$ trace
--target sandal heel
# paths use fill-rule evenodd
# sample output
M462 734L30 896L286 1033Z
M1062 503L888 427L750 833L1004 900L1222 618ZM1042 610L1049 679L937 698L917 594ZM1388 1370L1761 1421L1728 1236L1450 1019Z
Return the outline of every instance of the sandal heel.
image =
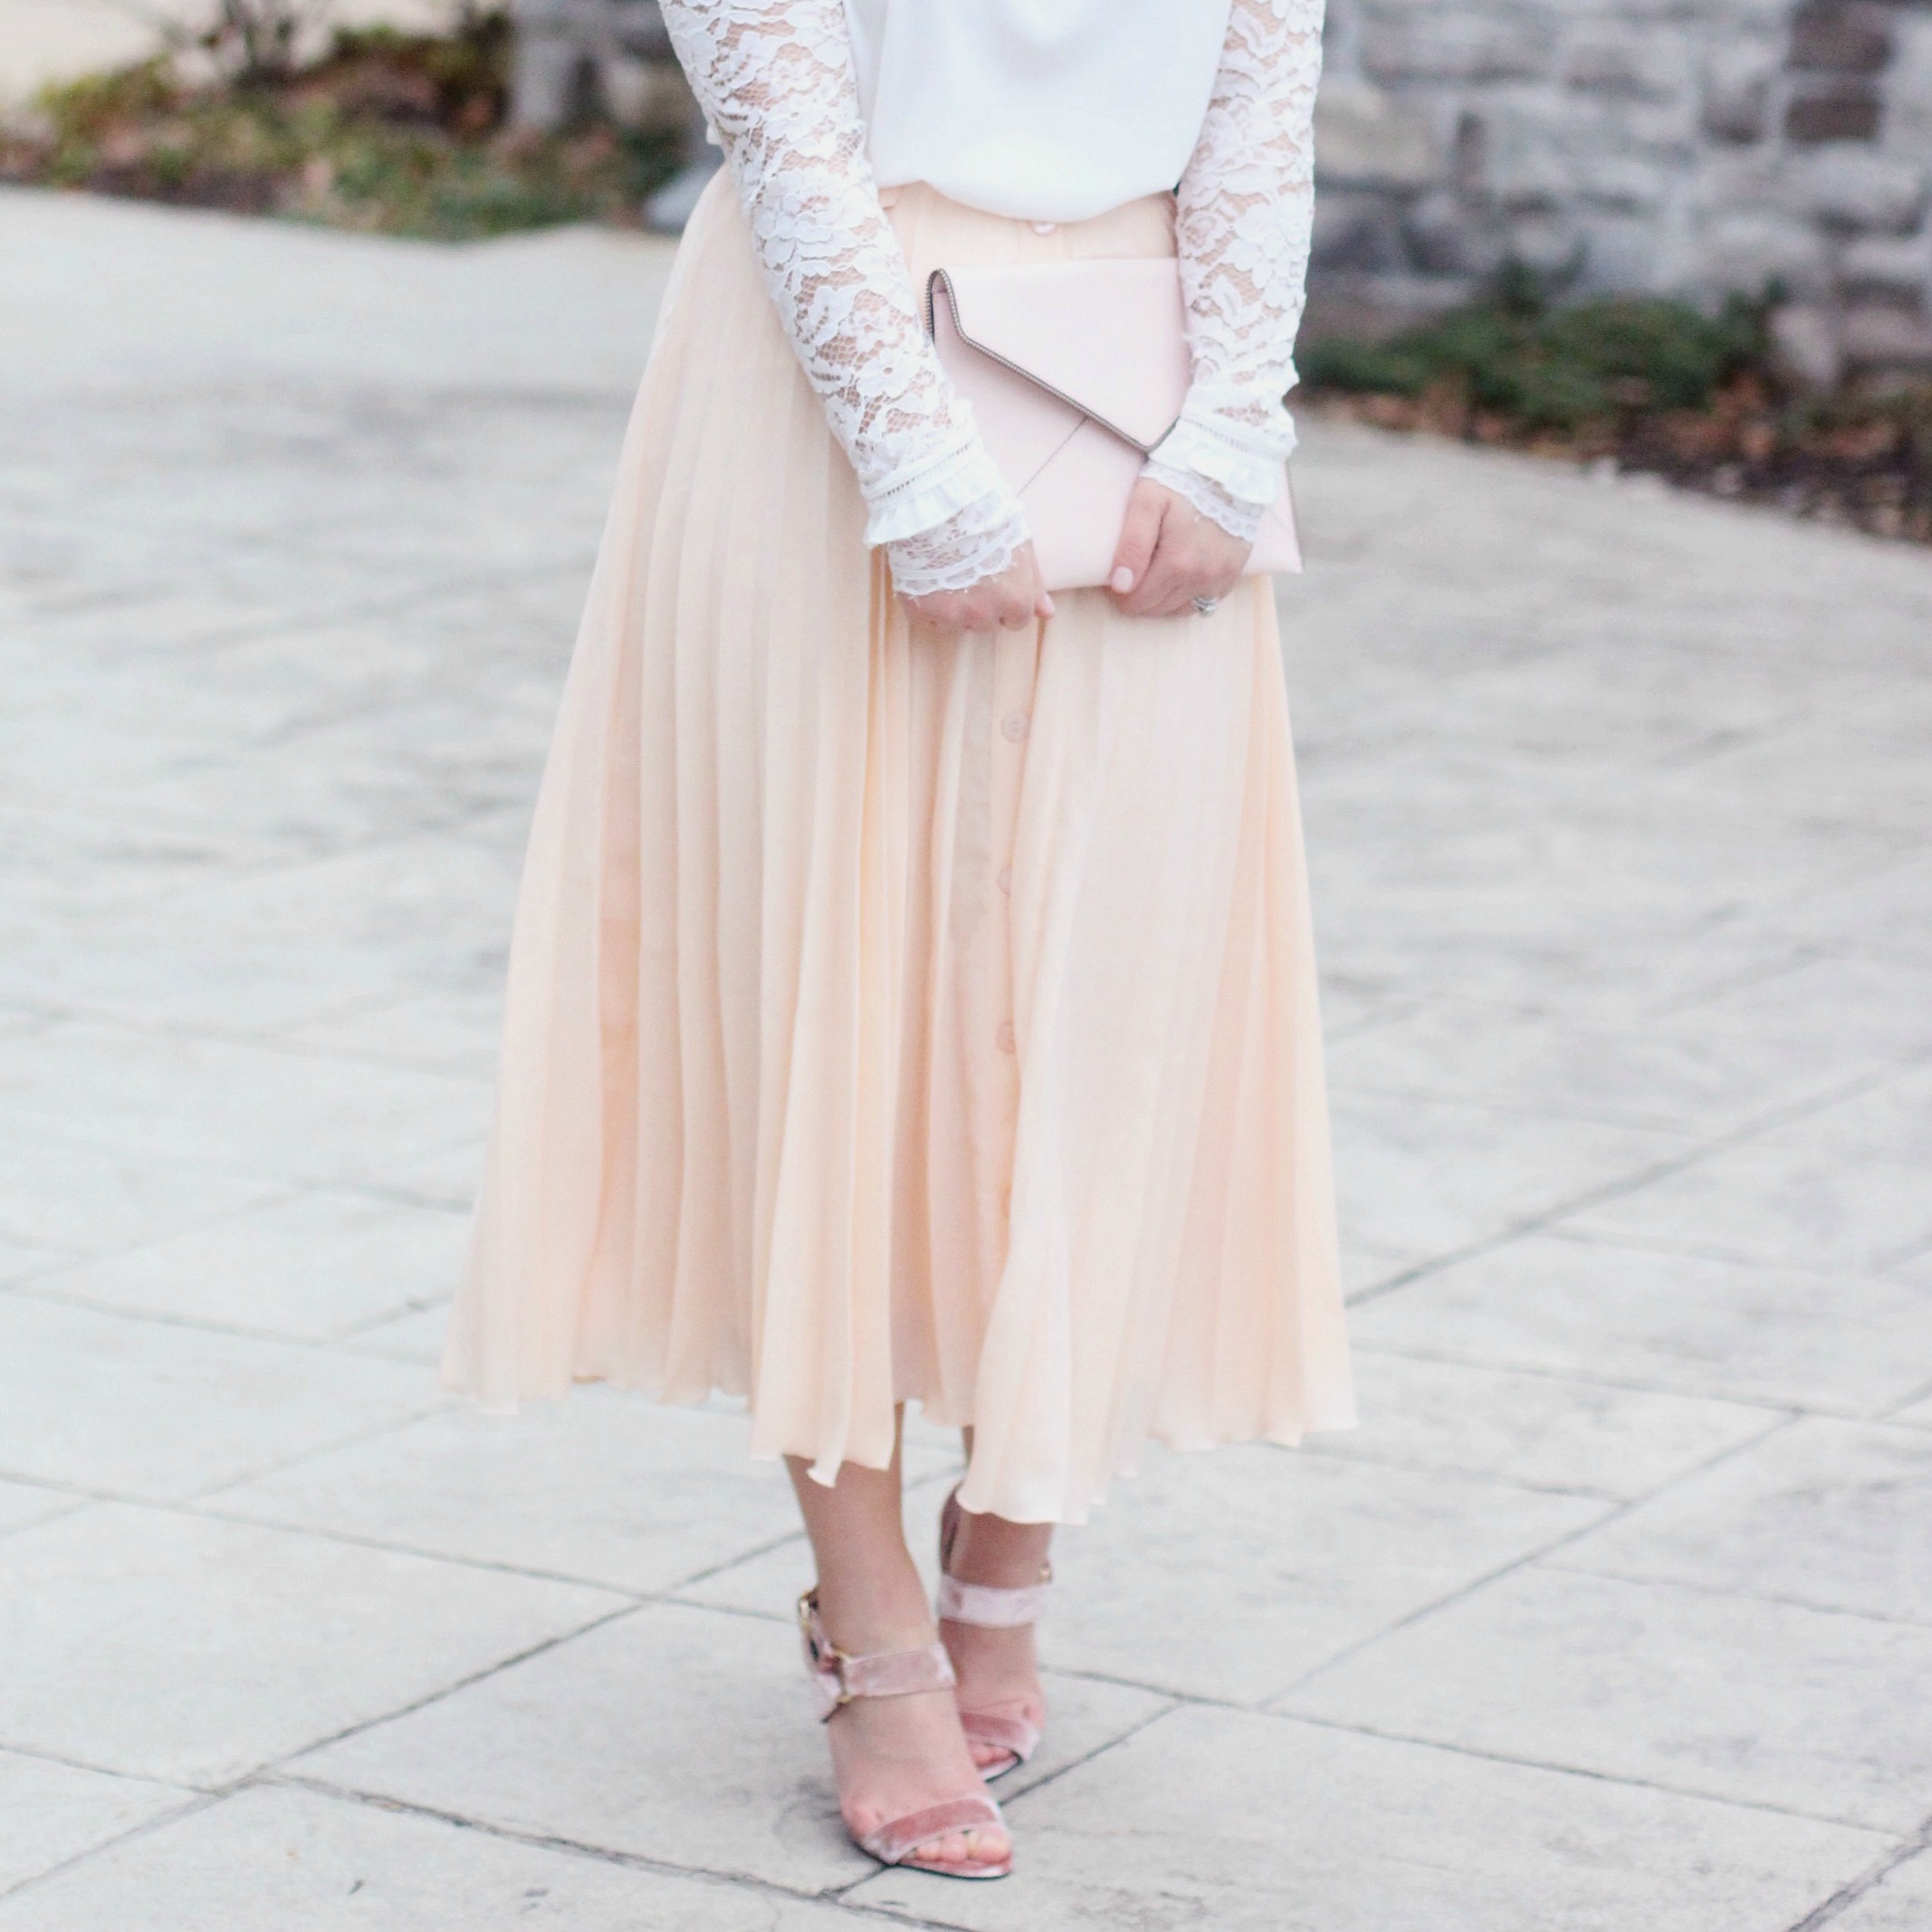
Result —
M1051 1564L1043 1564L1039 1580L1032 1585L1006 1587L966 1583L952 1575L949 1565L961 1516L956 1486L942 1506L940 1526L940 1576L935 1606L940 1619L975 1627L1009 1629L1035 1624L1044 1612L1052 1580ZM1032 1756L1042 1736L1038 1726L1022 1717L1001 1711L961 1708L960 1721L970 1742L1007 1753L1005 1761L982 1767L981 1775L989 1783L1019 1767Z

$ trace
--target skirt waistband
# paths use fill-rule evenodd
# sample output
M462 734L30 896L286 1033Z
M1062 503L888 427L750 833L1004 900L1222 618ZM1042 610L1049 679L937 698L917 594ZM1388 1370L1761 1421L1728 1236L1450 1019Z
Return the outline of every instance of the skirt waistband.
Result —
M942 236L969 260L1029 259L1036 259L1042 244L1027 238L1047 236L1046 257L1173 255L1176 196L1168 191L1138 197L1099 214L1065 222L997 214L958 202L925 181L880 186L879 199L910 257Z

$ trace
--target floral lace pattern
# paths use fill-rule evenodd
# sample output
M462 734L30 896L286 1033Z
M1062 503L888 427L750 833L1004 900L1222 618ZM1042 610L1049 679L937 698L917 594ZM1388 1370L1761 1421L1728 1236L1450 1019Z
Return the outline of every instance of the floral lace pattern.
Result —
M852 463L868 509L866 542L885 545L895 586L905 596L962 588L1007 569L1028 535L1021 508L983 450L969 406L950 385L931 346L869 165L843 0L663 0L662 12L679 58L728 159L771 296L835 435ZM1220 67L1198 144L1179 186L1177 234L1193 378L1181 417L1148 462L1147 472L1230 531L1251 540L1296 437L1282 397L1296 380L1291 351L1303 305L1313 206L1312 109L1320 70L1323 0L1233 0Z
M1198 471L1151 455L1143 466L1142 475L1168 488L1237 538L1253 544L1267 506L1235 496Z
M882 208L868 162L843 0L664 0L662 11L678 57L724 151L747 215L765 280L834 435L851 460L869 511L866 542L887 545L895 585L905 595L963 587L1006 568L1028 536L1019 506L983 451L969 405L952 390L926 337L898 244Z
M1274 499L1296 433L1282 397L1296 380L1292 351L1304 305L1314 202L1313 109L1321 67L1324 0L1233 0L1221 62L1199 141L1178 188L1177 235L1193 378L1181 419L1149 460L1147 471L1237 535L1251 540L1261 512Z

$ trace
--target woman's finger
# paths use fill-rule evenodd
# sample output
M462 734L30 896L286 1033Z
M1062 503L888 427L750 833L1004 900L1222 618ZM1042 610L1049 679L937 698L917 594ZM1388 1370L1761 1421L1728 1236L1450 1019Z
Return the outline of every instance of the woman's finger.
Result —
M1142 588L1158 549L1165 511L1172 499L1166 491L1143 480L1136 485L1130 498L1117 544L1108 588L1130 608L1132 598Z
M1172 605L1184 590L1186 580L1186 547L1182 521L1178 514L1169 514L1163 519L1158 541L1139 585L1132 594L1122 600L1122 607L1128 615L1156 616L1171 614Z

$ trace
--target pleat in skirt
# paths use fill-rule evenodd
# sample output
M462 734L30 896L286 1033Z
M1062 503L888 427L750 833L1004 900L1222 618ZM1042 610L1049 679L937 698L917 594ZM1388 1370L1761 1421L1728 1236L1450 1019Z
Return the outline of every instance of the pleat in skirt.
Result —
M974 1431L962 1505L1017 1520L1080 1522L1150 1437L1187 1449L1345 1426L1354 1419L1340 1293L1313 948L1277 615L1268 579L1249 578L1210 616L1127 619L1101 590L1059 593L1055 617L1027 630L950 638L909 626L881 557L866 550L860 493L779 324L727 177L704 194L683 241L633 418L538 803L513 933L500 1086L469 1262L454 1309L445 1380L496 1409L596 1378L690 1404L724 1392L747 1398L752 1454L806 1458L818 1478L891 1461L897 1402ZM963 208L921 184L885 194L916 287L933 265L1172 254L1171 196L1052 228Z

